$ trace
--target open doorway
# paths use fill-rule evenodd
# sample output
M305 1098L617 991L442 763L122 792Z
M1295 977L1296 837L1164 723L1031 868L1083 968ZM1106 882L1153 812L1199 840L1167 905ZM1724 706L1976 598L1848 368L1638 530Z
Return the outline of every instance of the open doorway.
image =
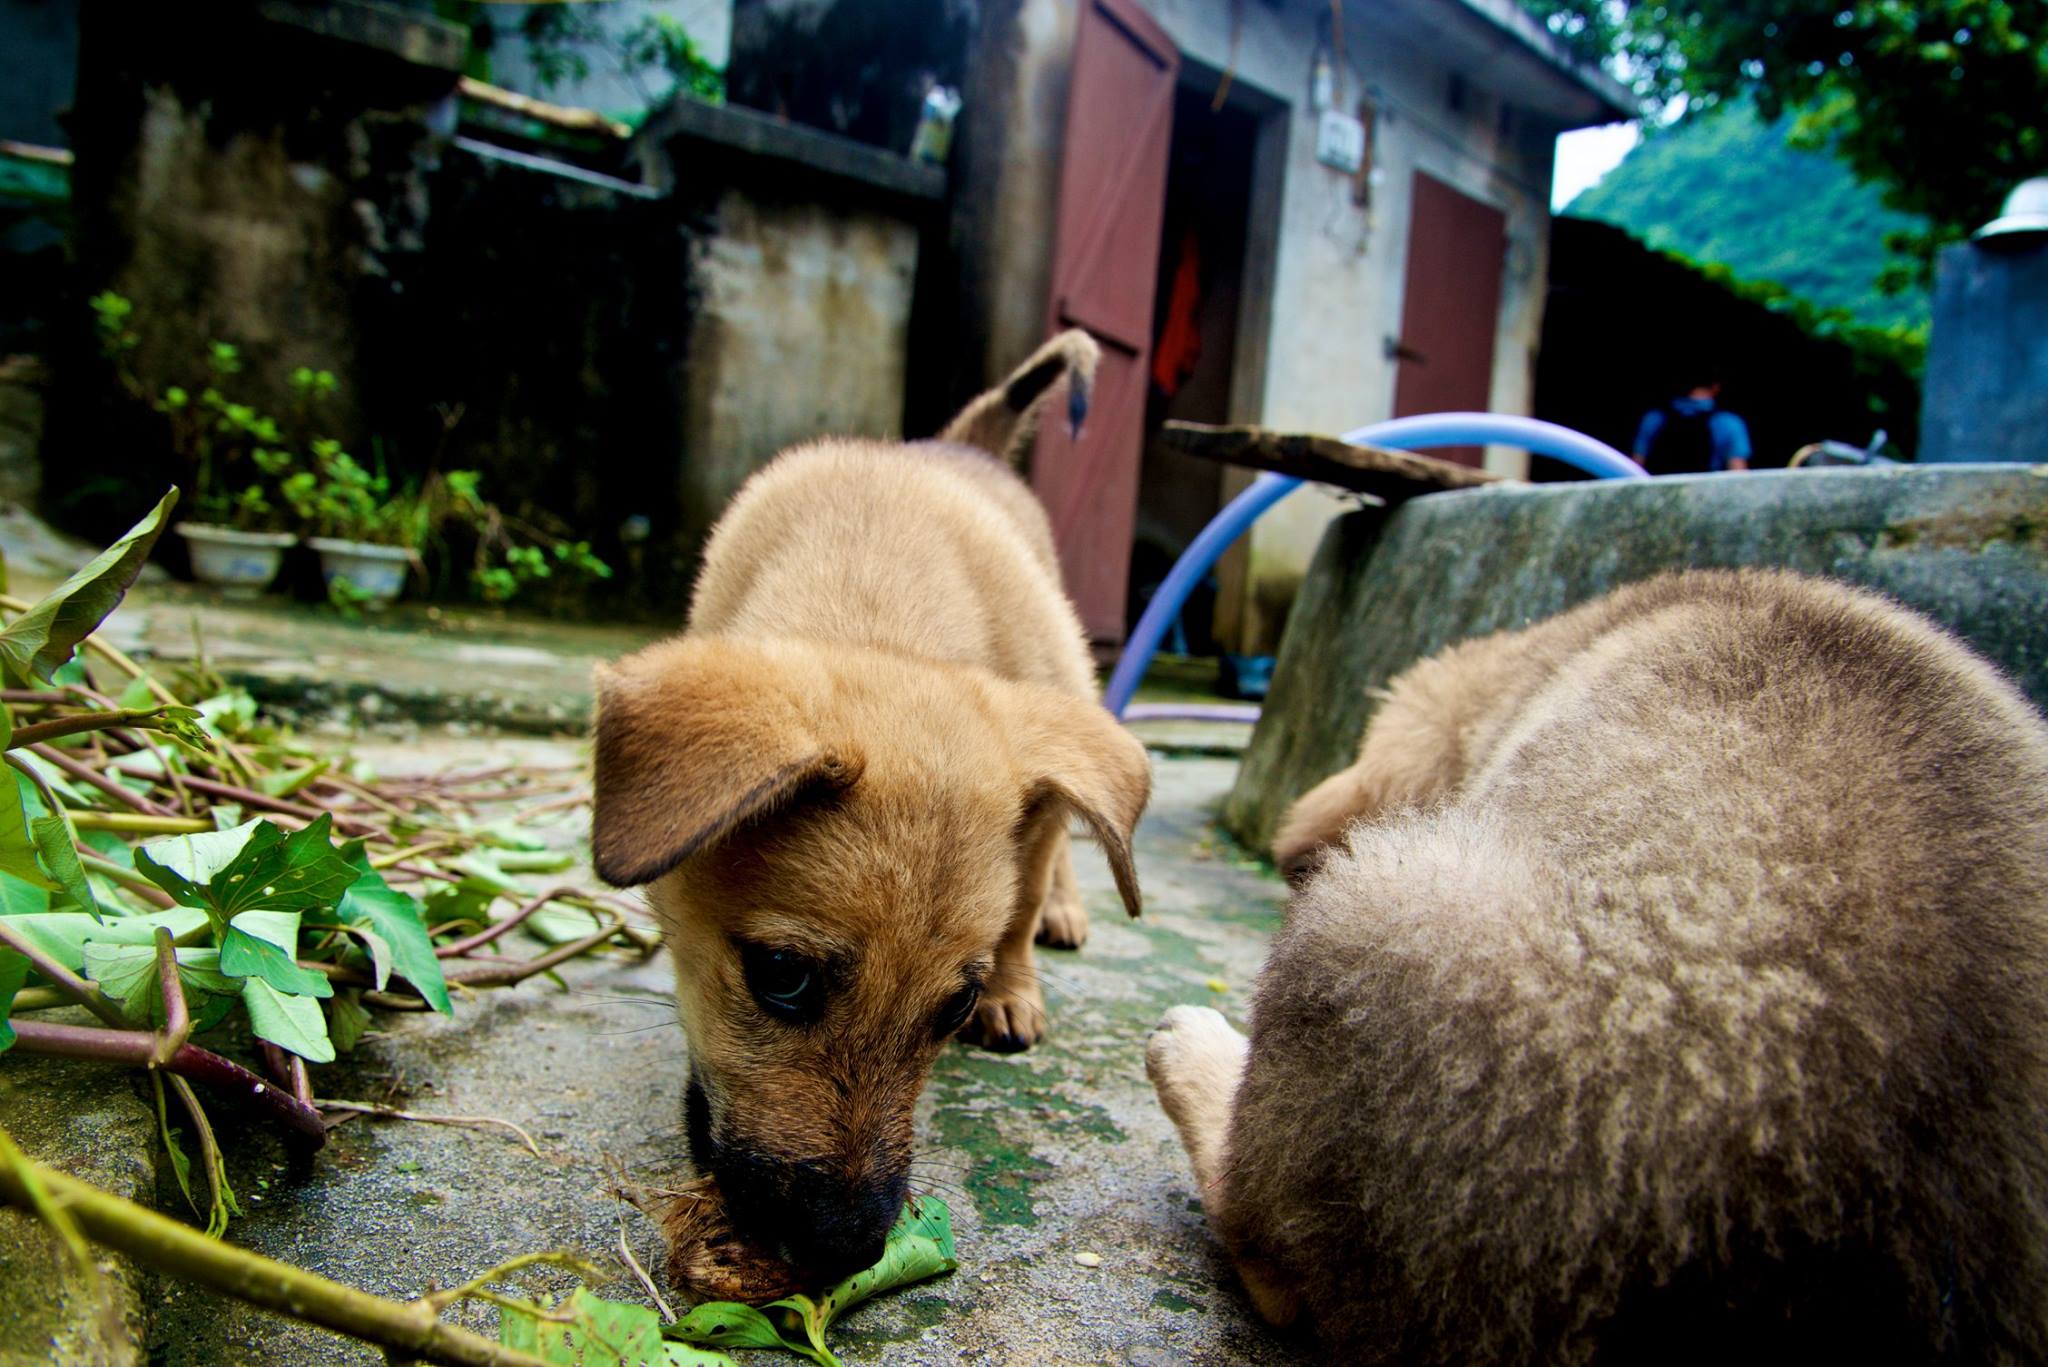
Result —
M1172 564L1238 487L1226 467L1169 450L1158 440L1166 420L1218 423L1253 421L1257 416L1263 369L1286 105L1184 58L1175 100L1157 275L1142 455L1127 602L1128 621L1136 621ZM1213 654L1217 585L1213 580L1195 590L1161 648L1171 653Z

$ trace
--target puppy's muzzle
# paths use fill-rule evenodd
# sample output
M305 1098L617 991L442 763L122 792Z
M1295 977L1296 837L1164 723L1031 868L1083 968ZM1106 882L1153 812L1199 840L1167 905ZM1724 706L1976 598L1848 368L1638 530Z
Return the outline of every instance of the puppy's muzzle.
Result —
M827 1161L784 1159L718 1140L713 1133L704 1091L693 1079L686 1097L686 1118L694 1163L717 1177L733 1227L754 1242L778 1251L785 1260L827 1284L877 1263L889 1232L908 1195L907 1170L888 1171L885 1164L864 1164L860 1173Z

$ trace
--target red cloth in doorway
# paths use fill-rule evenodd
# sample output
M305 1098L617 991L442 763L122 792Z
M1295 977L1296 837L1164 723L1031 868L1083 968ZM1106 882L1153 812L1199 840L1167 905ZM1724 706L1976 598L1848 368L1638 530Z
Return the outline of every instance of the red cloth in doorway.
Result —
M1197 319L1200 300L1200 269L1198 236L1191 226L1183 236L1170 288L1168 306L1155 347L1151 371L1152 383L1167 397L1173 396L1195 369L1200 357L1201 342Z

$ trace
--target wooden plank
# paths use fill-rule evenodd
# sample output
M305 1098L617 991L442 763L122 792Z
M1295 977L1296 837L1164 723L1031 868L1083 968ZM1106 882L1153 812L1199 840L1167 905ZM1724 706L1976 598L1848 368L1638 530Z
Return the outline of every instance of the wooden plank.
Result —
M1173 421L1164 424L1160 440L1176 451L1201 458L1266 470L1375 496L1391 504L1425 494L1498 482L1502 477L1486 471L1422 455L1373 446L1355 445L1324 435L1274 432L1252 426L1223 426Z

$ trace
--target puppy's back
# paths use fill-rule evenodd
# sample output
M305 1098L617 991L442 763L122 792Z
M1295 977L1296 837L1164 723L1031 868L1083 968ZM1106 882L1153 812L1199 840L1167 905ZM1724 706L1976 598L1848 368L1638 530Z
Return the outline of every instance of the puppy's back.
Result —
M1897 1360L2035 1360L2047 1354L2048 1218L2048 733L2023 699L1988 667L1923 621L1870 596L1782 574L1674 575L1612 596L1537 630L1544 659L1484 725L1448 800L1361 829L1299 897L1262 980L1252 1016L1252 1055L1232 1128L1225 1238L1296 1273L1325 1332L1361 1359L1571 1361L1816 1350Z
M1063 588L1047 519L1028 487L995 459L972 448L936 442L901 445L833 438L784 453L745 483L712 533L693 595L689 629L697 632L838 642L986 669L1002 677L1090 693L1095 683L1082 629Z

